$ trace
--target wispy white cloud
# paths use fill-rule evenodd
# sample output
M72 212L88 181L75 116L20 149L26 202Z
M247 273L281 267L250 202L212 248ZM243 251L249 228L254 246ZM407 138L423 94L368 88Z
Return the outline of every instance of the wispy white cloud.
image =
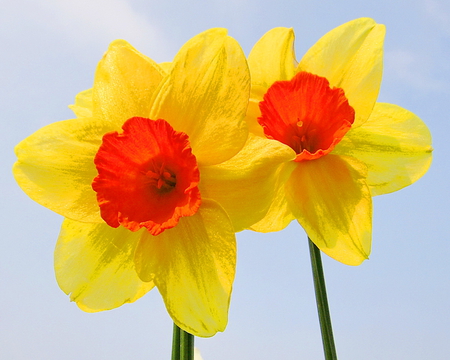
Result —
M424 91L437 91L448 90L449 85L440 78L438 78L432 73L433 65L434 65L433 60L424 56L405 50L397 50L393 51L387 51L385 54L385 70L390 73L390 76L395 76L401 81L416 89L420 89Z
M450 2L446 1L430 0L424 0L424 4L425 12L428 18L443 31L446 35L450 36Z
M46 0L39 3L41 13L40 18L42 22L46 22L46 26L66 37L74 46L80 47L104 45L115 39L121 38L126 40L149 56L156 56L156 61L166 61L171 59L168 46L163 31L150 22L149 16L143 16L133 9L129 2L125 0L80 0L74 1ZM152 2L149 2L148 7L152 7Z

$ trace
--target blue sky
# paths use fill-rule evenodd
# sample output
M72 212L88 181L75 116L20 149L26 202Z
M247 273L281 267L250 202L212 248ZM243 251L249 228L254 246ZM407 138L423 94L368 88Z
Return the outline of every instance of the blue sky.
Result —
M298 58L326 32L347 21L360 17L370 17L387 26L384 75L379 101L394 103L413 111L427 123L433 135L434 159L430 171L414 185L395 193L374 198L373 250L370 260L357 267L349 267L323 257L338 354L341 359L352 360L407 359L447 360L450 356L450 258L449 203L450 153L448 104L450 100L450 4L447 0L303 1L211 0L207 1L99 0L79 0L75 2L60 0L19 0L3 4L0 14L0 38L3 46L0 61L1 206L0 216L3 233L0 242L0 358L14 360L169 359L172 325L157 291L152 291L137 302L108 312L88 314L78 309L58 287L53 274L53 251L62 218L30 200L15 183L11 173L15 144L45 124L74 117L68 107L78 92L91 87L96 64L113 39L122 38L156 61L170 61L181 45L194 35L211 27L226 27L247 53L263 33L276 26L293 27L296 33L296 49ZM227 330L209 339L195 340L205 360L278 359L323 359L312 284L306 235L298 224L292 223L286 230L272 234L238 233L238 266Z

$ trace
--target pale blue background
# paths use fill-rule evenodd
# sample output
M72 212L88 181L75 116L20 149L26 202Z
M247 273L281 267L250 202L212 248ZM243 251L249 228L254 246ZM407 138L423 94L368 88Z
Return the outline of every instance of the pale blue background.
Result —
M0 147L1 190L0 311L0 359L36 360L169 359L172 325L157 291L153 291L137 302L112 311L94 314L82 313L58 287L54 278L52 253L62 218L32 201L16 186L10 169L14 161L13 147L26 136L48 123L74 117L67 107L79 91L91 87L96 64L112 39L123 38L157 61L170 61L182 44L197 33L212 27L226 27L248 53L255 42L268 30L276 26L294 27L297 36L296 45L298 58L321 36L336 26L358 17L368 16L387 26L384 78L379 100L398 104L418 114L432 130L435 151L433 165L424 178L409 188L374 199L373 251L370 260L358 267L347 267L328 258L323 258L339 358L347 360L450 359L449 179L450 29L450 4L447 0L303 1L210 0L206 1L82 0L73 1L53 0L0 0ZM282 232L264 235L247 232L238 235L238 267L227 330L210 339L195 340L205 360L266 360L323 359L306 239L302 229L294 223Z

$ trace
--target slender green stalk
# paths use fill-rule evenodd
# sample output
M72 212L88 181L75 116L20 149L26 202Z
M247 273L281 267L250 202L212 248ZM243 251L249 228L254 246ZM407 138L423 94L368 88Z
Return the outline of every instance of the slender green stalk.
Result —
M174 323L173 331L172 350L172 355L171 360L194 360L194 336L188 333L181 329Z
M173 330L172 349L172 355L171 360L180 360L180 334L181 330L174 322L173 326Z
M182 330L181 331L181 342L180 340L181 347L180 356L180 360L193 360L194 358L194 337L193 335Z
M329 310L324 276L320 252L316 245L308 238L313 275L317 306L322 336L323 347L326 360L337 360L336 350L335 347L330 314Z

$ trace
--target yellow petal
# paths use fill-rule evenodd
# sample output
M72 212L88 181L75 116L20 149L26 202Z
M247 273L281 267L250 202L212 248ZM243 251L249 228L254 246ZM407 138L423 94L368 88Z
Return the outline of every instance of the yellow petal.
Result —
M148 117L151 105L151 99L155 90L163 78L165 72L153 61L140 53L124 40L117 40L112 42L104 56L98 65L95 75L93 91L93 98L94 116L105 121L111 121L116 123L119 127L128 119L135 116Z
M280 168L277 177L277 181L274 187L274 192L272 201L265 215L261 220L250 227L251 230L264 233L269 232L279 231L288 226L291 221L295 219L288 202L286 194L286 184L297 164L297 163L291 161L283 164Z
M75 98L75 104L71 105L69 105L69 108L75 113L76 117L80 118L83 117L92 117L93 102L92 97L93 95L92 88L83 91L77 94Z
M339 87L343 89L350 105L356 110L354 126L358 126L368 119L378 96L382 74L383 43L385 32L385 26L376 24L371 18L360 18L341 25L323 36L314 46L309 49L300 62L297 71L306 71L327 78L331 87Z
M203 360L203 359L200 352L198 348L194 348L194 360Z
M295 58L294 45L295 34L293 30L289 28L278 27L269 31L255 44L248 57L248 62L252 79L252 97L261 101L264 94L271 85L276 81L285 80L289 80L294 76L297 63Z
M179 223L176 227L166 230L161 234L155 237L148 235L142 238L136 250L136 268L141 278L145 280L153 280L157 286L164 300L167 309L174 322L182 329L194 335L205 337L213 336L217 331L223 331L227 324L229 302L235 273L236 257L236 245L232 226L224 210L215 202L203 199L199 210L194 216L181 218Z
M342 157L334 155L328 155L316 160L300 162L293 172L286 186L287 194L292 211L312 241L324 252L331 257L345 264L352 265L359 265L363 260L367 259L371 249L372 205L370 191L365 181L366 170L363 164L349 157Z
M91 186L92 181L97 174L93 159L99 148L103 134L116 129L111 128L111 123L82 118L57 122L42 128L18 144L15 149L18 160L13 167L13 172L16 180L25 193L38 203L68 218L80 221L93 222L101 222L96 196Z
M203 197L214 199L225 209L233 223L236 232L243 230L262 219L269 208L277 191L277 183L280 171L280 166L284 163L295 159L296 154L291 148L277 141L266 139L250 134L244 148L233 158L219 165L204 167L200 168L201 176L200 189Z
M167 75L171 70L172 68L172 62L163 62L158 64L162 70L164 70Z
M154 287L153 282L144 282L139 279L135 270L134 261L134 252L139 239L145 231L132 232L122 227L115 229L105 224L87 224L65 219L63 223L55 250L55 271L57 280L60 287L83 311L92 312L112 309L127 303L136 301Z
M351 129L337 146L333 153L352 156L364 162L368 168L367 182L371 189L372 195L378 195L396 191L415 182L427 172L432 160L431 134L421 119L407 110L395 105L382 103L377 103L368 121L358 128Z
M211 29L196 36L185 44L174 59L172 71L161 86L151 112L151 117L165 119L177 130L187 133L194 153L199 163L205 165L211 165L223 162L236 154L243 146L247 137L247 127L244 119L247 107L250 87L250 79L245 57L238 43L226 34L226 29Z
M261 112L259 106L259 100L251 99L249 101L246 117L246 121L248 126L249 132L264 138L266 138L263 128L258 122L257 118L261 117Z

